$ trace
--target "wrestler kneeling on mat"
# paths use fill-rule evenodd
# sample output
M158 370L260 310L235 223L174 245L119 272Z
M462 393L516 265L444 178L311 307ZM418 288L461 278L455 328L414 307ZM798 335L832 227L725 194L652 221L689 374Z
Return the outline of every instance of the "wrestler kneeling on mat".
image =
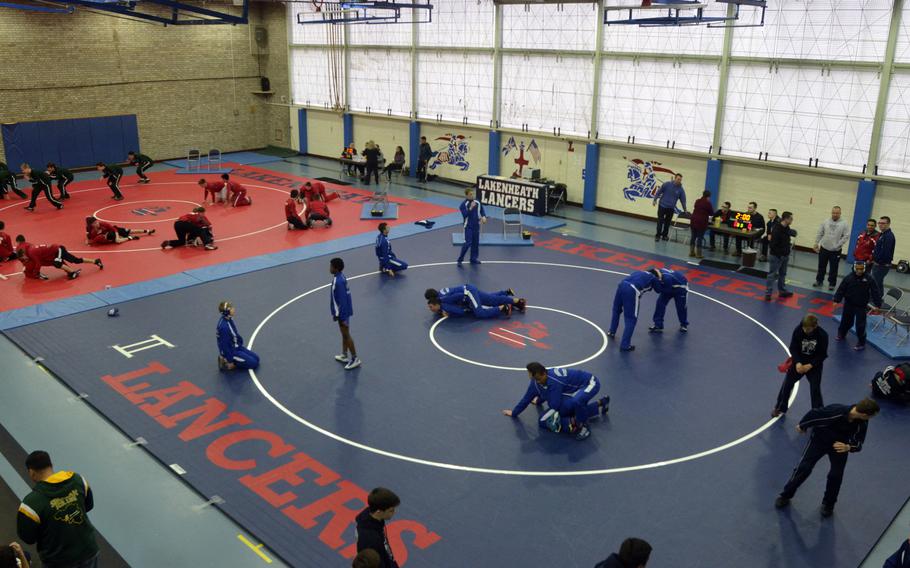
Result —
M229 301L222 301L218 307L221 317L217 326L216 335L219 351L218 361L219 369L223 370L246 369L256 369L259 365L259 356L254 352L243 346L243 339L238 332L236 324L233 319L236 311L235 306Z
M530 383L524 396L513 409L501 411L504 415L515 418L530 404L546 404L548 408L540 417L538 425L555 433L565 432L575 436L576 440L583 440L589 437L588 420L606 415L609 409L610 397L605 395L595 402L590 402L600 389L600 381L592 374L579 369L553 368L548 370L540 362L532 362L526 366L530 379Z

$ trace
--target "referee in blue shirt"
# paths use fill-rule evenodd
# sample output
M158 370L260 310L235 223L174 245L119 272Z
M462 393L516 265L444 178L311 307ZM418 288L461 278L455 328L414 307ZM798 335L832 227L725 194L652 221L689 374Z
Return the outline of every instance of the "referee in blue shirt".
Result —
M654 195L653 205L658 206L657 227L655 238L655 242L662 239L665 241L669 240L668 234L677 201L681 203L683 212L686 212L686 198L684 189L682 185L682 174L676 173L672 181L664 182Z

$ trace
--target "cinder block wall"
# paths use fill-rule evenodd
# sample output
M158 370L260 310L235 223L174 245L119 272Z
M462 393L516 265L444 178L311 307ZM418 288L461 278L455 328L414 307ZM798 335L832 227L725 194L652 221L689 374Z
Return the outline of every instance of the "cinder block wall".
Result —
M289 100L286 8L280 3L252 3L250 13L251 25L160 26L102 15L77 8L76 14L41 14L5 9L0 16L0 51L3 55L3 79L0 83L0 123L127 114L137 114L141 150L156 160L184 156L188 148L235 150L259 148L270 144L289 147L288 109L271 104ZM250 35L255 24L268 29L268 55L254 56ZM251 93L260 90L259 68L264 76L269 76L274 95L264 96ZM220 5L221 10L240 12L236 7ZM0 139L0 155L4 155Z

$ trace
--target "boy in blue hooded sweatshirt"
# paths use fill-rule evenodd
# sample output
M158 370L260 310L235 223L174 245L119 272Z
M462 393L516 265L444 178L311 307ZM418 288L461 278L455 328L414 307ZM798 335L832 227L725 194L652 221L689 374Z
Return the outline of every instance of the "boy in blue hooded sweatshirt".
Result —
M350 319L353 314L351 295L346 278L343 273L344 265L343 259L335 257L330 260L330 272L333 276L330 292L330 310L334 321L338 322L339 328L342 338L342 353L335 356L336 361L344 364L345 371L360 367L361 361L357 355L355 346L349 330Z
M592 374L579 369L552 368L548 370L540 362L531 362L527 366L530 383L525 394L512 410L502 410L504 415L515 418L530 404L539 404L546 402L548 409L539 419L538 425L556 433L563 431L573 434L577 440L584 440L591 434L587 426L588 420L605 415L609 409L610 396L605 396L594 402L590 402L600 390L600 381Z
M619 324L620 315L624 316L624 329L620 346L620 351L632 351L636 348L630 343L637 322L640 305L640 299L643 294L653 289L661 283L663 275L659 269L652 269L648 271L636 271L621 281L617 288L614 299L611 324L607 335L611 338L615 337Z
M236 310L234 305L229 301L222 301L218 307L221 318L217 324L216 336L219 349L218 365L220 370L249 369L256 369L259 365L259 358L257 354L243 346L243 339L238 332L236 324L233 319Z

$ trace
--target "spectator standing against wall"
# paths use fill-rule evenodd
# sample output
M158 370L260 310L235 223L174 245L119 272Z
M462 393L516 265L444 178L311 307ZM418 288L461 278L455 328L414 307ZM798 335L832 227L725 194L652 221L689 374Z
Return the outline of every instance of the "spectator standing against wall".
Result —
M771 301L773 288L776 281L780 298L788 298L794 294L786 288L786 277L791 247L791 237L796 236L796 231L790 228L793 218L791 212L786 211L782 214L780 223L775 227L769 245L769 269L766 288L765 301Z
M766 222L766 229L764 235L760 238L761 254L759 259L762 263L768 260L768 251L772 230L780 223L780 218L776 209L773 208L769 210Z
M423 135L420 140L421 140L418 157L417 172L418 181L426 183L427 179L427 168L429 160L432 158L432 150L427 140Z
M880 235L876 229L877 223L875 219L867 219L865 230L857 236L854 252L854 260L866 263L866 271L871 273L873 263L872 258L875 245Z
M841 219L841 209L838 205L831 210L831 218L823 222L817 231L814 250L818 255L818 265L816 277L813 286L815 288L821 287L827 270L828 274L828 291L834 291L837 282L839 262L843 246L848 242L850 230L845 221Z
M896 241L895 237L890 228L891 220L889 216L881 216L878 222L878 226L880 234L873 250L873 261L872 276L881 291L885 292L884 280L890 269L893 260Z
M376 183L379 184L379 159L381 154L379 149L372 140L371 140L366 143L366 147L363 152L366 162L365 176L364 181L365 185L370 185L370 180L371 176L375 178Z
M86 514L93 509L93 495L88 482L77 473L66 471L54 472L49 454L44 451L34 451L26 458L26 466L30 478L35 484L33 491L25 497L19 507L17 519L17 532L21 540L30 544L37 543L37 550L43 566L55 568L98 568L99 549L95 539L95 529Z
M683 212L686 212L686 197L684 189L682 185L682 174L676 173L671 181L664 182L655 194L652 205L658 206L657 227L655 238L655 243L661 239L668 242L669 238L668 234L677 202L681 203Z
M691 239L689 256L696 258L703 258L704 238L705 233L708 227L708 220L713 214L713 207L710 201L711 191L705 190L700 198L694 203L690 223Z

